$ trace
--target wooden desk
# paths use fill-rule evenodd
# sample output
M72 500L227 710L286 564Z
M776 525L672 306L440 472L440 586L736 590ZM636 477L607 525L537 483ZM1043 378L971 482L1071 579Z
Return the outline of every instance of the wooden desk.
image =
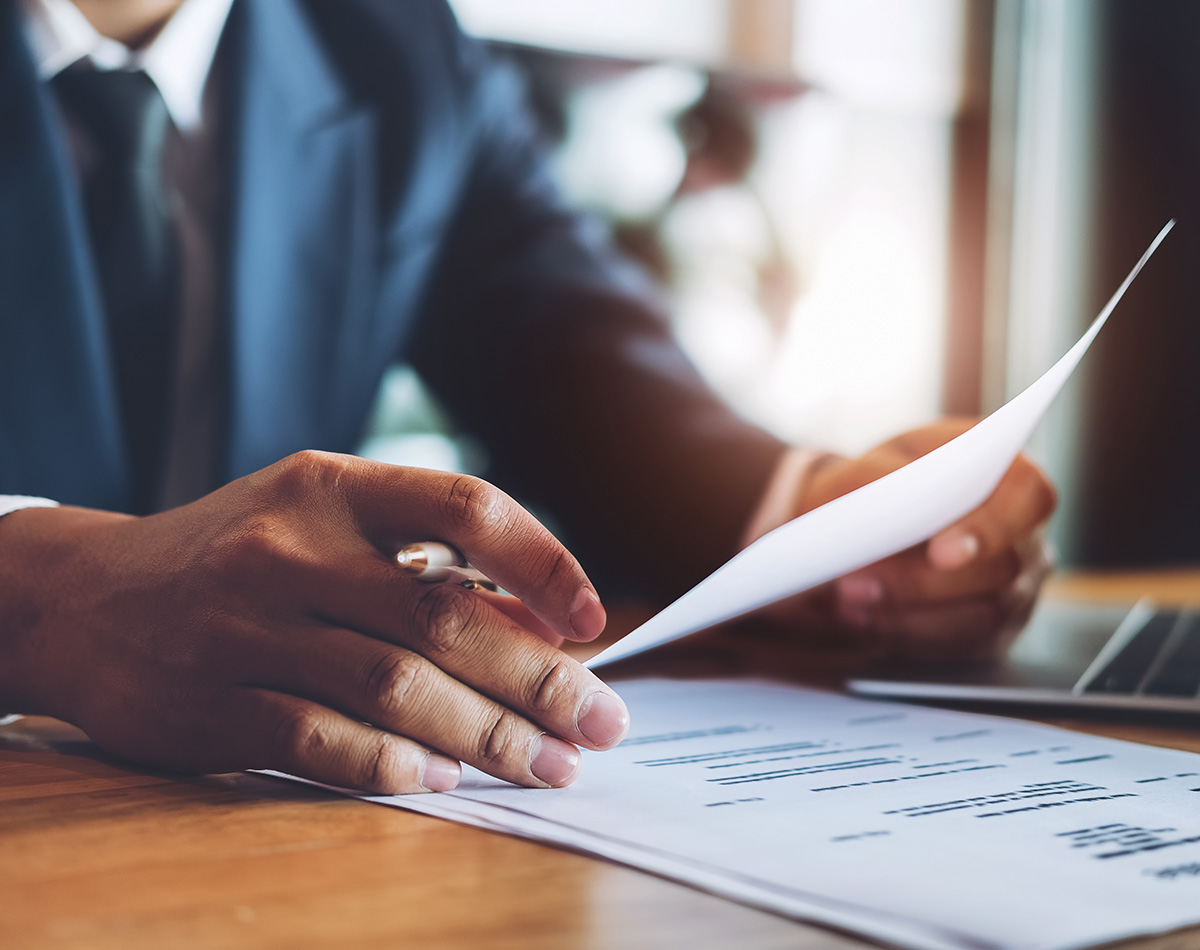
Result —
M0 728L0 948L282 947L435 947L608 948L645 947L834 948L866 946L856 939L773 916L604 862L256 776L233 775L186 779L132 768L108 759L73 728L49 719L29 718ZM739 669L779 669L775 642L740 636L736 642L708 636L685 653L648 660L635 672L657 673L665 666L699 676ZM1129 600L1147 592L1170 602L1200 602L1199 570L1161 575L1118 575L1059 579L1058 594ZM1200 752L1200 729L1058 720L1063 725ZM837 678L849 662L842 654L791 655L788 672L821 682ZM1200 929L1127 945L1147 950L1200 949Z

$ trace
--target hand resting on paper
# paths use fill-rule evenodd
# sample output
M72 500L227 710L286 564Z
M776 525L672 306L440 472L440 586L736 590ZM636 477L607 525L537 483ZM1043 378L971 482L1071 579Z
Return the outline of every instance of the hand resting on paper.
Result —
M930 660L965 661L989 658L1006 648L1027 621L1051 565L1051 554L1041 531L1056 506L1056 491L1044 473L1025 456L1019 456L988 500L968 516L924 543L843 577L833 583L766 608L763 614L779 621L865 640L898 655ZM793 518L877 479L940 446L969 428L975 420L946 420L901 434L854 459L830 458L809 471L797 493Z
M447 789L458 783L461 760L511 782L536 787L565 785L574 779L580 761L576 745L608 749L622 738L629 720L622 701L593 674L526 628L536 626L551 638L594 639L605 625L605 612L578 562L537 521L505 494L479 479L306 451L228 485L191 504L144 518L80 508L28 508L0 520L0 710L54 715L77 724L102 748L130 760L193 773L269 768L344 787L386 794ZM454 586L420 583L398 568L391 557L404 543L443 538L521 599L540 621L520 624L480 596Z

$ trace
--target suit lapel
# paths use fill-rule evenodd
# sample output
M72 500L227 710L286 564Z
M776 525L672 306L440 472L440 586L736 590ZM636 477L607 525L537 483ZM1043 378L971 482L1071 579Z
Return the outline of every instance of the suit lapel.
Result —
M22 19L14 2L0 2L0 180L0 492L45 494L69 503L120 508L128 503L127 476L100 305L90 261L84 216L74 173L49 92L37 79L35 66L25 42Z
M367 112L354 107L297 0L244 0L236 12L240 20L235 128L237 189L232 214L230 439L227 476L236 477L304 447L342 448L353 413L353 365L368 345L377 254L373 122Z

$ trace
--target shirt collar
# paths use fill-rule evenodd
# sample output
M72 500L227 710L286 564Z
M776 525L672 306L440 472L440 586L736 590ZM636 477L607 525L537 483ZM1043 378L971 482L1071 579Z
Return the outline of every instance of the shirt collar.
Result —
M233 0L185 0L151 43L141 50L132 51L122 44L100 34L70 0L22 0L29 34L40 78L45 82L81 59L88 59L99 70L143 69L159 89L175 126L185 134L197 131L201 124L204 89Z

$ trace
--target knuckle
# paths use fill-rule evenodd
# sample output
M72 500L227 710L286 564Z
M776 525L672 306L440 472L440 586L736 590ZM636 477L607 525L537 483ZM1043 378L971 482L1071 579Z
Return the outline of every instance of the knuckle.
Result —
M544 587L552 587L562 578L569 578L573 571L575 563L573 558L561 545L556 545L544 560L541 566L541 582Z
M391 791L401 787L406 764L406 756L397 743L381 733L375 740L375 745L367 759L361 787L368 789L382 791Z
M476 477L463 475L455 478L448 490L446 504L451 517L456 523L468 529L479 532L498 530L502 524L507 506L504 494L493 485Z
M1052 481L1039 471L1038 486L1039 504L1044 519L1056 510L1058 503L1058 492Z
M574 679L571 662L564 657L552 660L533 684L532 694L529 699L529 706L535 713L542 714L550 712L565 698L570 701L574 695Z
M1003 552L995 560L996 566L995 587L1005 589L1012 587L1021 577L1025 570L1025 564L1021 552L1016 548L1010 547Z
M327 495L338 490L342 478L350 464L350 457L327 452L309 449L296 452L277 463L274 469L274 487L278 496L286 501L294 501L318 495Z
M1034 539L1034 553L1032 558L1033 572L1039 579L1043 579L1053 571L1057 563L1058 557L1057 552L1053 544L1046 538L1040 536Z
M422 671L423 661L415 654L404 651L391 651L375 662L366 677L366 695L373 698L375 707L384 714L393 718L401 713L409 703L411 695Z
M1010 587L1013 596L1032 605L1036 600L1042 585L1053 569L1052 553L1040 539L1035 541L1020 559L1020 570Z
M1007 619L1005 634L1006 645L1016 638L1027 624L1031 617L1036 603L1032 598L1018 603L1012 608Z
M978 629L984 637L994 637L998 635L1008 621L1014 610L1014 598L1003 594L996 594L984 598L979 611ZM974 632L969 624L963 624L962 635L967 641L977 638L970 635Z
M486 771L514 760L517 756L522 731L520 719L509 710L503 709L498 711L480 734L477 756Z
M420 595L417 602L417 633L429 654L435 657L444 656L458 649L477 619L478 611L482 609L483 603L481 599L455 587L447 585L431 584Z
M279 520L268 515L262 515L250 519L242 526L235 543L238 563L246 566L260 568L276 565L293 558L297 551L297 545L289 529Z
M293 707L285 711L280 717L275 729L273 740L273 747L277 756L285 763L305 763L317 757L330 746L330 739L325 730L319 714L313 709L305 707Z
M1058 492L1053 482L1042 469L1025 454L1021 454L1015 464L1016 470L1021 474L1021 482L1030 497L1030 503L1039 520L1044 520L1056 509L1058 501Z

